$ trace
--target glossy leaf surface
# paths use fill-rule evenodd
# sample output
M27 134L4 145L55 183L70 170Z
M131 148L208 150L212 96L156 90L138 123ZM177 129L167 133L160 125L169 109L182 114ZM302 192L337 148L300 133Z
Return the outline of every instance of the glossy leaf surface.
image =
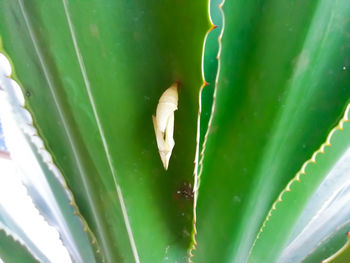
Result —
M327 140L313 156L302 167L296 176L279 196L278 200L274 205L264 226L261 230L252 250L249 258L249 262L261 262L259 261L280 262L300 262L312 249L307 249L308 245L316 242L319 234L329 227L332 227L334 231L349 220L349 209L347 209L349 201L349 179L350 149L350 125L349 118L350 104L349 106L346 115L337 128L333 130ZM281 253L290 238L291 240L289 246L284 254ZM329 198L324 192L328 190L330 194ZM303 217L304 223L296 220ZM298 231L292 231L296 225ZM336 183L336 187L331 186ZM321 204L316 204L318 200Z
M34 258L29 252L26 247L22 245L18 242L14 240L11 236L9 236L2 230L0 230L0 260L1 258L4 262L11 263L38 263L39 261Z
M48 262L48 259L32 241L11 216L7 213L5 209L0 205L0 230L1 234L0 234L2 241L0 244L1 250L0 254L0 258L2 258L2 254L8 255L10 260L14 261L16 257L11 258L9 255L16 255L16 248L10 248L7 246L12 246L16 247L16 242L18 246L23 246L18 250L24 250L20 254L24 255L28 253L29 261L30 261L32 257L41 261L42 262ZM8 251L4 250L11 249Z
M203 170L199 192L197 216L197 249L194 253L193 262L244 262L262 223L277 196L302 165L325 140L332 127L337 123L342 115L350 95L350 48L349 44L350 23L348 16L350 5L347 1L271 1L226 1L223 8L225 26L222 39L222 51L219 61L221 69L219 73L215 112L204 154Z
M15 74L27 96L27 105L34 116L34 123L53 154L54 160L62 171L83 215L96 236L107 262L132 262L140 259L144 262L181 261L185 259L190 236L192 216L191 187L193 180L197 112L198 108L198 92L202 84L201 71L201 54L204 37L209 27L206 2L168 1L162 4L157 1L39 1L9 1L1 0L0 5L1 16L0 27L3 48L12 60ZM164 171L158 153L151 117L154 113L160 96L175 80L180 82L178 111L175 112L175 145L168 172Z
M52 158L45 148L35 129L32 125L32 120L30 115L23 107L24 97L17 83L5 76L3 76L0 68L0 86L5 90L0 93L0 117L3 125L7 146L11 154L11 159L19 180L25 185L31 200L44 218L51 226L54 226L59 233L60 237L74 262L95 262L93 252L99 248L93 247L89 241L87 231L93 239L93 237L85 222L81 217L75 203L71 193L68 189L61 174L57 168L52 162ZM0 209L0 216L6 216L6 211ZM6 173L2 176L12 176Z
M301 262L306 263L320 262L325 259L330 257L339 251L346 243L348 239L346 232L349 231L350 227L350 223L348 221L345 225L341 226L324 240L323 240L319 244L315 250L311 251L310 252L308 256Z
M345 263L349 262L350 258L350 243L349 238L350 234L348 232L347 237L348 239L344 246L336 253L330 257L322 261L322 263Z

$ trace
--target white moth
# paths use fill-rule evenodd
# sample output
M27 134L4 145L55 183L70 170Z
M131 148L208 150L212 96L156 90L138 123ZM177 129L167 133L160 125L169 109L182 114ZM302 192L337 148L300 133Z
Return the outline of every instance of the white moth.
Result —
M159 100L156 111L156 116L152 116L153 122L157 143L158 148L161 160L166 171L168 168L169 162L172 152L173 148L175 144L173 137L174 125L174 113L177 109L178 101L178 84L174 83L162 94Z

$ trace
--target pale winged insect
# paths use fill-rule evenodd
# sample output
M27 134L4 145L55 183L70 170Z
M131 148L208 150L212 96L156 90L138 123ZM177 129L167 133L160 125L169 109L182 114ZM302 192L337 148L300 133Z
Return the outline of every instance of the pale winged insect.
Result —
M175 82L162 94L159 100L156 111L156 116L152 116L155 133L159 152L163 166L167 171L169 163L173 148L175 144L173 137L174 125L174 113L177 109L178 101L178 84Z

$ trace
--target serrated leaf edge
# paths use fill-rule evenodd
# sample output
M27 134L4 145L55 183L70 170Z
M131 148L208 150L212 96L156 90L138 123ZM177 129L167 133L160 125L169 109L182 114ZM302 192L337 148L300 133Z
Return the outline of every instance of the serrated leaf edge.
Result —
M89 99L89 100L98 129L101 139L106 157L108 164L114 183L116 192L118 197L122 212L125 225L127 231L130 244L131 248L135 261L135 262L139 263L140 261L136 245L131 226L129 218L125 204L123 194L117 179L117 175L112 163L111 155L109 149L97 110L90 84L87 74L83 58L81 53L79 47L70 14L67 0L61 0L63 6L72 40L72 42L76 55L84 82L85 86Z
M346 108L343 116L336 126L331 130L327 137L325 142L321 145L319 149L312 154L311 158L304 163L301 168L296 174L294 178L289 182L279 195L275 202L274 202L265 219L254 241L249 252L248 257L249 258L255 246L266 226L273 213L277 209L277 205L283 201L283 197L286 193L291 192L291 185L294 183L301 183L301 175L306 175L306 169L309 164L316 164L316 159L318 154L325 154L325 147L331 147L331 139L335 132L343 130L344 123L349 121L350 115L350 102Z
M195 158L194 177L194 185L193 192L194 196L193 201L193 216L192 225L191 242L188 251L188 262L193 263L192 259L194 256L193 251L196 250L197 243L196 238L197 230L196 226L197 220L196 208L197 208L198 193L200 185L200 179L202 172L203 163L205 147L207 142L207 139L211 129L211 126L216 107L216 96L218 84L219 75L220 71L220 59L222 47L221 42L223 35L225 26L224 13L222 8L226 0L223 0L218 6L218 7L222 15L223 22L220 34L218 38L218 51L217 55L218 65L213 96L213 102L210 115L207 129L205 135L203 143L201 152L199 154L200 130L201 102L202 91L208 84L205 79L204 68L204 59L205 49L207 38L211 31L217 27L213 24L212 19L210 13L211 0L208 0L208 8L209 18L211 25L207 32L205 36L204 41L202 52L202 75L203 83L200 90L199 95L199 108L197 122L196 152Z
M339 256L347 249L350 247L350 232L347 232L347 240L343 247L341 248L334 254L321 262L322 263L328 263L333 262L331 261L335 259Z
M19 237L11 231L4 226L5 225L0 224L0 231L3 231L7 237L11 238L13 241L18 243L27 250L30 255L38 262L40 262L39 258L36 257L36 255L34 255L26 245L24 241Z
M345 226L350 223L350 220L347 221L339 226L330 234L319 242L312 250L312 251L307 254L301 261L302 262L303 262L322 245L328 241L329 240L336 235L337 231L338 231Z
M66 182L62 174L57 166L56 166L52 157L40 136L37 130L34 126L33 119L29 110L15 101L11 101L11 106L20 110L26 115L26 119L23 118L23 123L27 124L20 127L24 134L28 136L35 147L38 153L41 157L43 162L47 165L48 169L52 171L56 178L64 189L69 200L69 205L73 206L74 213L80 220L83 226L84 232L87 233L92 246L95 247L95 252L101 255L103 263L105 259L101 253L101 249L94 234L89 227L85 219L80 212L73 195ZM14 78L14 72L9 76L4 76L7 78L12 80L17 83L17 85L21 86ZM6 53L0 52L0 54L4 55L9 61L11 61ZM40 215L44 218L46 222L50 225L47 221L44 215L41 214L40 209L38 209ZM5 92L9 92L10 87L4 87ZM13 64L10 62L11 68L13 68ZM60 240L63 241L60 236ZM57 232L60 233L60 231Z

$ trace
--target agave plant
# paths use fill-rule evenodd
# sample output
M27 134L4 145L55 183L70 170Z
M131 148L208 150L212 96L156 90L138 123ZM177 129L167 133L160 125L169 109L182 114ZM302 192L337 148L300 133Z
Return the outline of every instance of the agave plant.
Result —
M263 262L317 262L329 258L327 262L350 262L346 234L350 229L349 191L350 187L350 115L350 3L346 0L292 0L200 1L86 0L82 1L0 0L0 28L2 61L1 86L8 94L8 112L17 122L18 133L26 143L31 162L23 164L28 190L44 217L57 228L73 262ZM174 82L178 83L178 104L174 116L174 146L167 171L162 166L151 115L155 115L160 97ZM16 226L3 219L0 225L10 237L0 231L2 257L14 262L45 261L45 257ZM21 158L20 150L13 146L11 156ZM35 181L45 182L46 187L39 190ZM0 210L2 218L6 218L6 211ZM10 253L21 248L24 253Z

